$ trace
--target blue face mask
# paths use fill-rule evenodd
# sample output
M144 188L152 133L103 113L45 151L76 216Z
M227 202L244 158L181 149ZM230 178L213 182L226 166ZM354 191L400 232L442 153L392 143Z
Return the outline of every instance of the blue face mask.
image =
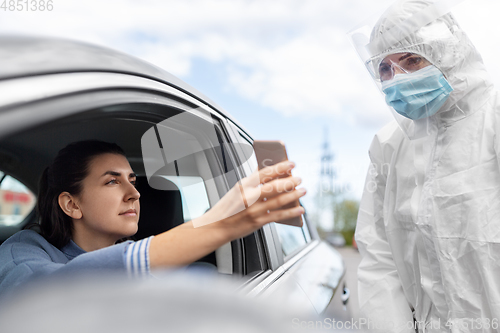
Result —
M398 113L407 118L415 120L425 118L434 115L444 104L453 89L443 75L439 69L431 65L412 73L395 75L393 79L382 82L382 89L386 96L386 103L395 109Z

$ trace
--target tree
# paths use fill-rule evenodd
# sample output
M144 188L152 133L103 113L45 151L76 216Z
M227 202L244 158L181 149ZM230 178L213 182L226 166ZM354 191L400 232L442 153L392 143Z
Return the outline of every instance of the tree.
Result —
M333 231L339 232L344 236L347 245L351 245L356 225L359 208L359 202L356 200L348 199L344 199L334 204L333 209L334 220L335 230Z

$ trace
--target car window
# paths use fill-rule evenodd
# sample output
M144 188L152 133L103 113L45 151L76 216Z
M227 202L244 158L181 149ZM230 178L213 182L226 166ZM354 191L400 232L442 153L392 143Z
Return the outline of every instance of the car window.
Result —
M304 246L307 242L304 233L303 228L276 223L275 225L281 244L284 257L285 257L291 254L295 251Z
M248 163L247 164L250 170L250 172L253 172L257 170L258 168L258 164L254 150L252 150L251 155L248 159ZM240 133L239 132L240 137L247 142L252 145L253 145L252 142Z
M268 269L269 265L266 254L262 230L259 230L241 239L241 240L239 249L233 249L233 255L240 258L239 264L242 270L242 274L250 278ZM241 178L252 173L253 170L256 170L256 165L253 167L253 160L248 158L253 154L254 154L251 143L246 139L244 140L237 140L230 145L231 149L228 151L233 164L238 165L239 175ZM227 135L222 135L222 131L220 140L226 145L229 141ZM233 131L229 128L226 128L227 131Z
M142 138L142 147L145 170L151 187L162 190L179 191L181 196L183 221L184 223L202 215L217 203L229 189L235 185L239 177L236 168L237 162L228 139L219 120L212 115L196 110L192 110L172 117L161 122L146 132ZM253 275L263 270L265 266L263 250L259 246L259 241L256 235L252 234L231 244L233 271L246 275ZM154 177L160 177L169 182L160 184ZM225 273L231 273L221 269Z
M268 268L268 264L261 232L260 229L252 234L243 238L244 262L244 274L250 276L254 276ZM244 173L248 175L257 169L255 154L252 149L240 149L239 153L245 155L240 158L242 161L241 166ZM249 140L243 137L244 139L244 144L249 148L251 148L251 144Z
M0 171L0 226L13 226L18 225L23 222L25 218L33 209L36 201L34 195L29 189L16 179Z
M184 223L203 215L210 207L209 201L206 188L202 178L193 176L162 176L166 179L174 183L179 189L181 195Z
M304 246L312 240L308 225L306 216L304 214L303 219L304 222L302 227L300 228L293 226L285 225L276 223L276 227L280 241L282 245L282 249L284 257L286 257L292 254Z
M308 227L307 223L304 222L303 227L298 229L298 227L275 223L276 228L280 241L284 258L304 246L311 241L311 236ZM258 167L258 163L254 152L248 159L247 167L248 167L250 172L256 171ZM239 132L240 137L248 142L251 141Z
M306 223L305 222L302 228L306 242L311 242L312 239L311 234L309 229L309 225ZM307 221L307 218L304 214L304 220Z
M234 168L227 156L227 152L221 141L218 120L204 114L205 118L191 112L184 112L167 119L149 129L142 137L142 149L146 174L150 185L162 190L169 190L169 188L161 188L163 183L154 184L154 180L157 175L173 182L186 194L185 199L189 198L189 203L199 201L202 208L206 208L206 199L212 207L237 181ZM208 196L197 196L195 192L201 190Z

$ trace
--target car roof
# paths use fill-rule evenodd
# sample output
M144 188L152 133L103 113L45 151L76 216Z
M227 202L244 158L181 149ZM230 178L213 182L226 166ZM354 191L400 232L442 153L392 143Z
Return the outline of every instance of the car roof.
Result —
M0 35L0 81L15 78L50 74L84 72L106 72L128 74L152 79L174 87L205 103L240 126L231 115L207 97L175 76L156 66L140 59L112 49L84 42L52 37L46 37L11 35Z

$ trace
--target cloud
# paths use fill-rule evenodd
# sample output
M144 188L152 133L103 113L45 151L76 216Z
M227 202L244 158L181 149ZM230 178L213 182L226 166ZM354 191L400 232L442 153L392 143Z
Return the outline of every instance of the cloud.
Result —
M105 1L90 0L57 2L52 12L1 13L0 31L44 34L79 39L115 48L135 55L153 63L182 78L190 76L195 59L202 59L224 68L226 90L289 117L310 117L326 115L346 119L361 127L378 128L391 118L381 97L346 38L347 31L373 12L379 12L390 4L392 0L371 1L367 0L336 1L326 0L307 1L303 0L159 0L153 1L111 0ZM495 23L492 13L500 11L500 5L490 0L479 0L483 7L493 10L474 11L470 14L471 5L462 4L458 8L465 17L464 24L469 26L494 74L500 74L495 56L500 50L487 34L476 33L478 20Z
M470 1L465 1L454 8L453 13L461 27L466 33L482 56L485 64L492 79L496 86L500 87L500 64L497 59L500 53L500 45L493 36L497 34L499 30L498 25L498 14L500 11L500 2L493 0L480 0L473 3Z

